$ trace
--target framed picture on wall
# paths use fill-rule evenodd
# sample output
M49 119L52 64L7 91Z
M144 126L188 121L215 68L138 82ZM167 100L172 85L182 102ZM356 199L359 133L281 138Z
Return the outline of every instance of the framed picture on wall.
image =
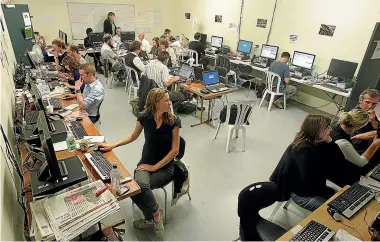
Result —
M222 23L222 15L215 15L215 22L218 23Z
M191 14L189 13L185 13L185 19L190 19Z
M321 24L321 26L319 32L320 35L323 35L332 37L334 34L336 27L337 26L331 25Z

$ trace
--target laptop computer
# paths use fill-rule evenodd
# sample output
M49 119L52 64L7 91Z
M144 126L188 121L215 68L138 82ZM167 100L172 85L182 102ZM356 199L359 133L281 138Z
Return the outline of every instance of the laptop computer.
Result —
M179 82L185 82L189 80L190 80L190 78L193 72L194 72L194 68L190 66L182 64L180 68L178 74L180 78Z
M204 81L205 88L212 92L218 92L228 90L228 88L222 83L220 83L219 76L218 72L216 71L205 71L207 72L203 72L203 83Z

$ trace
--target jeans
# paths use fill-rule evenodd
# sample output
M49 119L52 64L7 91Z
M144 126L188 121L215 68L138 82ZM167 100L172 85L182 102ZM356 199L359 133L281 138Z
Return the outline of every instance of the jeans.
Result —
M137 183L141 188L141 192L131 198L133 201L143 213L146 220L153 219L153 213L157 212L159 208L152 190L159 188L165 185L172 180L173 175L174 171L174 165L172 161L170 163L158 170L154 172L143 171L139 170L139 171L135 170L135 174L134 178Z
M173 110L176 111L181 103L186 100L185 99L184 95L181 92L177 91L171 91L170 93L169 91L169 96L170 100L172 103Z
M332 196L333 196L335 192L333 189L326 187L326 189L325 194L321 196L309 197L304 197L297 195L293 193L291 194L291 198L296 204L309 211L314 211L324 203Z

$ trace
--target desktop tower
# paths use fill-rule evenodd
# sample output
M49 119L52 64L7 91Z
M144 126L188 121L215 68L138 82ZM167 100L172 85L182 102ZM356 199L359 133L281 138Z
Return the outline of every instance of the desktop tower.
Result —
M351 94L347 101L345 108L345 111L348 111L352 109L357 105L359 97L362 91L368 88L372 88L380 90L380 59L372 59L373 54L378 46L377 42L380 41L380 22L376 23L376 24L374 29L362 62L357 76L357 81L354 86L352 90Z

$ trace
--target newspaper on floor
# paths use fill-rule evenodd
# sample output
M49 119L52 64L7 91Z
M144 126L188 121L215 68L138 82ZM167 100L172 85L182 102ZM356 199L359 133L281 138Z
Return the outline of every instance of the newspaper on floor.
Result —
M74 238L95 224L109 215L115 213L121 209L118 202L111 192L107 190L99 196L95 194L98 189L104 187L104 183L100 180L87 184L72 190L70 190L47 199L44 204L45 209L49 223L57 241L67 241Z

